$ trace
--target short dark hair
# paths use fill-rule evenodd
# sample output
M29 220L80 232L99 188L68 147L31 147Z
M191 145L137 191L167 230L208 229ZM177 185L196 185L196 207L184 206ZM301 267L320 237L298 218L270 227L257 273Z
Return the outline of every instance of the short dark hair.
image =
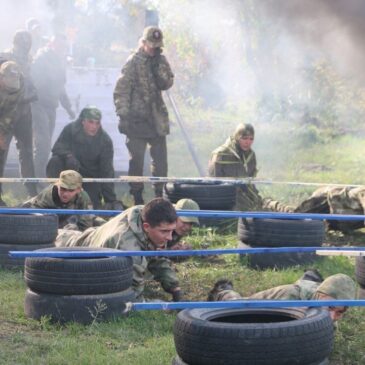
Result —
M171 202L165 199L161 198L155 198L146 204L143 208L141 212L142 221L148 223L151 227L155 227L163 223L175 223L177 219L177 215L174 207Z

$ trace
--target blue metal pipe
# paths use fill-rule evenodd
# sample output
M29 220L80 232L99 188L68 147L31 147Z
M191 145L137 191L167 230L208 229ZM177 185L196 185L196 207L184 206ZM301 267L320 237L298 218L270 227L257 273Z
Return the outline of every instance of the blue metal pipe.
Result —
M142 310L169 310L203 308L248 308L273 308L296 307L317 307L340 306L346 306L353 307L357 306L361 307L365 306L365 300L238 300L236 301L206 302L167 302L133 303L130 304L130 308L137 311Z
M213 218L254 218L277 219L304 220L302 219L321 220L325 220L354 221L365 220L365 215L326 214L306 213L289 213L267 212L254 212L232 211L198 210L200 211L192 210L177 210L177 216L191 216ZM123 211L109 210L83 210L61 209L45 209L11 208L0 208L0 214L55 214L78 215L87 215L91 214L112 216L120 213Z
M41 257L66 258L90 258L104 256L116 256L120 257L135 256L194 256L211 255L234 254L253 254L276 253L299 252L314 252L318 250L347 251L365 251L365 247L277 247L272 248L226 249L196 250L172 250L150 251L77 251L76 247L74 251L9 251L10 258Z

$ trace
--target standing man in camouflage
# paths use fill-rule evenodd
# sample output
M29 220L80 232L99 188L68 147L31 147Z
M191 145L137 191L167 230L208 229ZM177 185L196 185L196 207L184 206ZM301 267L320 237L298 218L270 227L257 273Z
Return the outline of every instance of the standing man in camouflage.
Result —
M60 102L72 121L75 117L71 104L65 89L66 75L67 38L63 34L58 34L54 36L46 47L39 49L34 59L31 72L32 78L38 93L38 100L32 104L34 145L34 160L35 172L37 177L45 177L46 173L46 165L50 155L52 138L55 126L56 116L56 110Z
M126 145L129 151L130 158L128 176L142 176L146 146L149 145L152 163L152 176L167 176L168 171L166 137L169 133L169 119L167 109L162 97L162 91L169 89L173 85L174 77L166 57L162 54L163 40L163 32L157 27L152 26L145 28L137 51L130 56L122 70L114 91L114 101L119 121L119 132L126 135ZM136 204L143 204L143 183L130 183L130 191L134 198ZM157 182L154 187L156 197L162 197L163 184Z
M60 230L56 240L56 246L60 247L65 246L72 247L79 246L113 248L125 251L136 251L159 250L166 249L167 242L172 239L172 234L176 226L177 215L172 203L162 198L155 198L144 206L139 205L131 207L110 220L102 226L94 228L90 228L83 232ZM164 257L153 257L133 256L133 288L135 292L138 300L143 300L143 293L145 280L153 279L161 283L164 290L172 295L173 301L180 301L182 298L182 294L176 274L173 269L171 261Z
M6 160L10 142L13 134L13 128L16 115L16 109L23 97L24 89L24 82L19 68L15 62L11 61L8 61L1 63L0 68L0 177L3 177ZM1 196L2 191L0 183L0 206L6 206L6 205Z
M356 287L354 281L348 276L344 274L336 274L328 277L324 280L312 275L312 270L306 273L302 277L293 284L282 285L259 292L248 297L243 297L233 289L233 285L231 281L224 279L217 281L208 296L208 301L225 301L245 299L260 300L351 300L355 299L356 291ZM334 306L332 307L327 307L332 320L335 322L342 318L343 314L347 311L347 307L341 306Z
M23 76L24 84L24 90L22 98L17 107L14 119L12 135L8 135L10 139L9 144L13 135L16 141L16 146L19 156L20 172L22 177L35 177L33 157L33 140L32 123L31 102L37 101L37 92L31 78L30 71L32 60L30 53L32 42L31 34L25 30L17 30L13 39L13 47L0 55L0 57L10 61L16 62ZM36 185L29 182L24 184L30 197L37 194Z
M60 173L59 178L57 182L48 186L36 196L27 201L22 204L23 208L56 209L85 210L90 209L91 203L89 195L82 188L82 177L78 172L71 170L65 170ZM66 215L58 214L59 228L77 230L83 231L87 228L104 224L106 221L103 219L94 215Z
M114 178L113 156L114 154L113 143L110 137L102 127L101 123L102 115L100 110L93 106L86 106L81 112L77 120L66 125L52 148L52 156L46 168L48 177L57 177L61 171L69 169L78 171L84 178ZM117 200L113 183L97 183L93 182L84 184L84 188L89 195L95 209L100 209L102 205L101 201L103 198L106 209L110 209L123 210L122 204Z

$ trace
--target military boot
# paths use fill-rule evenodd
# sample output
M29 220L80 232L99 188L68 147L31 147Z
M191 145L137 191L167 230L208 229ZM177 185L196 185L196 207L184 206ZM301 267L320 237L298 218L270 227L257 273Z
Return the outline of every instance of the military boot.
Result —
M144 199L143 201L142 191L140 191L136 192L132 193L132 194L134 198L134 204L137 205L144 205Z

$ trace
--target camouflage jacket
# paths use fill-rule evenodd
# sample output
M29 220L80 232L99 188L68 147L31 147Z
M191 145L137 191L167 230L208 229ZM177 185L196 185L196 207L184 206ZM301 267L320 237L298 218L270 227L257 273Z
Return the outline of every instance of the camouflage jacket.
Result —
M34 101L38 98L36 89L31 78L30 71L32 62L32 58L31 56L20 53L13 49L4 51L0 54L0 58L2 58L8 61L13 61L17 63L23 76L24 87L24 91L22 96L21 105L28 104ZM27 112L29 112L27 108Z
M135 206L126 210L122 213L111 219L102 226L95 228L90 228L81 234L76 233L73 237L66 232L63 242L63 246L76 246L99 247L114 248L125 251L138 251L155 250L154 246L145 233L142 228L141 210L144 206ZM176 275L172 267L171 261L163 257L151 257L133 256L133 266L134 270L133 279L133 287L136 292L137 297L141 295L143 291L146 279L153 279L161 283L164 290L168 292L179 285ZM58 242L62 241L62 231L57 238Z
M164 136L169 134L169 121L168 112L162 96L162 90L167 90L172 86L174 77L169 64L165 56L160 54L153 57L149 56L140 49L129 57L126 64L122 69L121 74L117 81L114 92L114 102L116 109L116 113L127 126L126 136L141 138L152 138L158 136Z
M64 157L71 153L77 159L80 164L79 172L84 177L107 178L114 178L113 156L114 154L113 143L109 135L101 127L95 136L89 136L85 134L81 121L77 120L74 122L70 123L64 127L52 149L53 155ZM114 202L116 199L113 183L103 183L101 186L102 192L105 202Z
M38 93L38 102L43 106L56 109L60 102L64 109L68 111L71 110L71 104L65 89L66 79L66 65L52 49L47 47L45 47L38 50L31 68L31 76Z
M254 150L246 151L240 151L233 137L229 137L225 143L212 152L212 155L210 160L208 169L209 173L209 176L216 177L255 177L257 173L256 160L256 156Z
M241 299L264 300L309 300L314 299L314 295L320 283L308 280L299 279L293 284L282 285L259 292L248 297L242 297L240 294L233 290L224 290L220 292L215 299L218 301L237 300Z
M26 208L55 209L64 209L87 210L92 204L89 196L86 191L81 190L81 193L76 196L74 200L66 204L62 203L59 198L56 185L51 185L47 187L36 196L23 203L21 207ZM59 221L59 228L64 228L66 225L71 224L77 227L80 231L84 231L86 229L95 225L100 225L106 221L94 215L58 215Z
M16 117L16 113L17 107L21 101L23 97L24 88L23 83L21 78L21 87L18 91L10 92L4 89L0 89L0 133L3 135L11 133L13 126L14 121Z

